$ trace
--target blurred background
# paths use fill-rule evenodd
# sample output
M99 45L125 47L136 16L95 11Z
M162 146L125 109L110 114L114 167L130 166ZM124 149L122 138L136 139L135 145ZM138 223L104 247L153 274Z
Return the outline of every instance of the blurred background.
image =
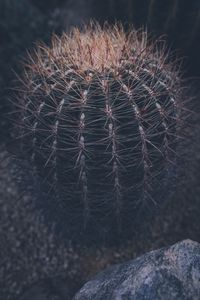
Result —
M6 300L15 299L31 284L41 279L59 274L64 282L72 280L76 289L91 276L108 265L138 256L146 251L174 243L185 238L190 238L200 242L200 169L200 122L199 111L200 107L199 94L200 72L200 0L61 0L0 0L0 144L0 269L0 298ZM75 25L80 27L91 20L98 20L102 25L105 21L112 24L119 20L127 29L130 23L135 27L147 29L154 37L162 35L171 51L176 51L177 55L183 59L182 71L186 84L191 86L189 97L194 97L192 108L194 112L188 131L190 142L186 142L183 173L184 182L180 182L173 200L165 205L163 209L152 222L147 234L135 237L125 245L111 249L73 249L64 242L59 240L53 230L48 228L39 212L35 210L32 204L34 196L31 190L23 194L19 187L20 177L16 165L7 151L10 146L10 130L11 122L9 117L10 107L10 99L16 79L16 73L20 76L22 72L21 63L29 50L33 49L38 40L50 44L52 32L60 35L63 31L67 32ZM73 294L73 288L69 295Z

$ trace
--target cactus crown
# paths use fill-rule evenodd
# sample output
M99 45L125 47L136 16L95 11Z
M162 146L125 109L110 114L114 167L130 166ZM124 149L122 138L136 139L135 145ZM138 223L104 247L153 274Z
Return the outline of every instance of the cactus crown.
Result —
M123 30L117 26L112 28L112 33L109 27L102 29L98 24L95 28L91 27L86 27L84 32L82 33L77 29L73 30L70 35L64 34L60 39L55 37L53 41L52 54L47 48L47 52L52 55L61 68L72 65L77 68L78 72L84 72L88 70L92 70L98 72L102 72L106 70L116 70L119 66L122 60L128 57L130 58L134 49L132 44L134 40L136 51L142 50L143 44L139 43L136 31L132 31L127 35ZM144 34L142 43L146 42ZM141 50L137 48L141 46ZM59 63L59 58L61 59Z
M176 139L181 101L180 81L176 70L169 62L162 45L148 41L146 32L138 32L132 29L127 34L119 24L112 27L107 25L101 28L97 23L82 30L74 29L69 35L65 34L60 38L54 36L51 49L41 44L30 58L25 70L24 89L20 94L18 101L21 122L20 131L23 152L33 165L35 171L42 179L42 186L46 196L42 202L45 209L62 221L61 227L70 233L71 227L77 232L97 232L101 234L110 232L127 231L127 226L134 220L139 204L148 204L158 202L169 185L169 179L175 176Z

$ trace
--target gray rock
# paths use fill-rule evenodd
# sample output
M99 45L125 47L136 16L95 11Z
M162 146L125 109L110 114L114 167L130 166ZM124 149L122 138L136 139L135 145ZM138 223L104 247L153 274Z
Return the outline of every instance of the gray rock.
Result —
M197 243L190 240L186 240L169 247L150 252L136 259L123 264L117 265L107 269L99 274L94 278L83 286L81 290L75 295L74 300L138 300L200 300L200 244Z

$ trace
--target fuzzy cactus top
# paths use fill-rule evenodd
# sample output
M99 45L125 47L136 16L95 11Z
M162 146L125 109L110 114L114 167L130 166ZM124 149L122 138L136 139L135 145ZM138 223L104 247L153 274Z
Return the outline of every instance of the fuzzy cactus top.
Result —
M52 46L39 45L35 52L29 56L24 75L23 84L16 101L20 114L20 119L16 126L20 139L20 148L25 158L29 160L35 173L39 178L42 191L39 201L48 217L53 217L59 225L59 229L72 236L83 235L91 238L124 235L134 230L133 226L141 207L149 208L162 201L169 187L172 189L172 180L175 176L177 131L178 130L182 105L182 91L177 69L170 61L163 42L148 40L147 33L130 29L127 34L120 25L113 26L92 24L81 31L75 28L68 34L63 34L61 38L53 37Z

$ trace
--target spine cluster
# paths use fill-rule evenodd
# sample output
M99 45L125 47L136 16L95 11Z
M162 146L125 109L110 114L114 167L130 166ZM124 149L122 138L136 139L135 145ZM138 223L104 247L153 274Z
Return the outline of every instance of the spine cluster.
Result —
M76 29L68 35L53 39L51 48L40 45L30 59L25 71L24 86L18 98L17 105L20 111L21 125L17 127L21 140L21 149L24 156L30 161L41 181L41 185L44 192L43 207L58 219L61 225L66 231L75 228L75 232L97 232L101 234L127 231L127 226L133 223L140 206L148 207L159 202L175 173L177 132L180 118L181 96L180 80L175 69L169 62L161 46L148 42L146 34L132 30L126 35L120 26L100 28L97 24L80 32Z

